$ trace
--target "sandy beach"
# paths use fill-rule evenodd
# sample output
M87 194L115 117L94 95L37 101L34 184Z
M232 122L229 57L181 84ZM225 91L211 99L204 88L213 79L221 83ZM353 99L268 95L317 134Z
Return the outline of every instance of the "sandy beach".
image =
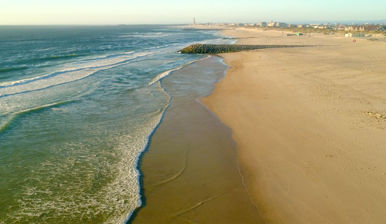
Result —
M307 34L301 37L287 36L285 32L238 28L224 31L225 35L238 38L237 44L308 44L320 46L304 48L268 49L226 54L221 55L230 67L224 79L217 84L213 93L202 100L225 124L231 128L233 137L237 144L237 153L250 197L259 208L267 223L386 223L386 59L386 42L357 39L346 38L341 35Z
M15 1L2 1L0 14L0 224L79 224L386 224L386 0L350 1L309 1L305 0L289 1L256 0L242 1L117 1L97 0L90 3L83 1Z
M140 169L143 174L143 197L144 206L137 211L130 223L140 224L181 223L218 223L231 224L238 223L249 224L264 223L259 211L250 199L242 179L240 172L235 144L231 135L231 130L218 120L198 99L209 94L213 88L214 82L223 77L226 66L216 57L211 57L189 65L167 77L162 81L162 85L171 96L172 100L159 127L155 132L148 150L141 159Z

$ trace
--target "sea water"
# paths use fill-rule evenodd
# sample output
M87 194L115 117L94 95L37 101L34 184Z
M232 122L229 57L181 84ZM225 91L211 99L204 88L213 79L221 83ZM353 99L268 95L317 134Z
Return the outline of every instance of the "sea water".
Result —
M0 26L0 223L123 223L141 203L137 164L139 156L145 148L151 135L161 120L162 116L170 102L170 96L162 87L159 80L185 65L204 57L200 55L183 55L176 51L192 43L228 43L230 39L220 36L217 31L180 29L174 26Z

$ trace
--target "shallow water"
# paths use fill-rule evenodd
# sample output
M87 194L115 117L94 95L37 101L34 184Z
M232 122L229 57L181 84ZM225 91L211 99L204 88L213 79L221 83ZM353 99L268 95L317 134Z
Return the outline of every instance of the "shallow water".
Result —
M229 42L213 31L203 31L185 30L163 26L108 26L72 27L68 26L56 27L49 26L35 27L11 27L1 26L0 32L0 223L122 223L137 206L141 205L138 182L137 158L148 142L148 137L159 122L165 109L169 104L170 96L160 85L156 76L204 56L182 55L175 52L180 48L194 42Z

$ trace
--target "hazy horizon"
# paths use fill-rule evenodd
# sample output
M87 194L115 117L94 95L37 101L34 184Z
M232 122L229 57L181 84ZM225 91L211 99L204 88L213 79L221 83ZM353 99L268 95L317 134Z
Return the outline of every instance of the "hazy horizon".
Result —
M336 2L331 0L320 1L312 0L298 0L289 2L284 0L269 1L265 0L251 2L246 0L234 1L226 0L222 1L216 0L209 2L202 0L184 2L173 0L157 1L153 0L135 1L113 0L109 1L105 0L85 0L81 2L73 0L61 1L37 0L33 2L25 0L3 2L0 11L0 25L106 25L129 24L190 24L195 16L198 23L252 23L260 21L281 21L289 23L316 22L362 21L367 22L380 21L385 22L386 2L380 0L358 1L357 0Z

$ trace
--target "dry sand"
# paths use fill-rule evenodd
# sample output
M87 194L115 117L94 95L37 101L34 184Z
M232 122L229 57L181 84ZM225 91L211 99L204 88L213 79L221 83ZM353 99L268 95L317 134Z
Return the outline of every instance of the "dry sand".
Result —
M320 44L324 46L304 48L268 49L222 55L230 67L225 78L217 85L212 95L202 100L222 121L232 129L233 137L237 143L239 158L250 196L257 205L268 223L386 223L386 42L369 41L360 39L355 42L340 36L317 34L306 35L302 37L288 37L282 31L269 31L241 29L223 31L227 35L239 38L238 44Z

